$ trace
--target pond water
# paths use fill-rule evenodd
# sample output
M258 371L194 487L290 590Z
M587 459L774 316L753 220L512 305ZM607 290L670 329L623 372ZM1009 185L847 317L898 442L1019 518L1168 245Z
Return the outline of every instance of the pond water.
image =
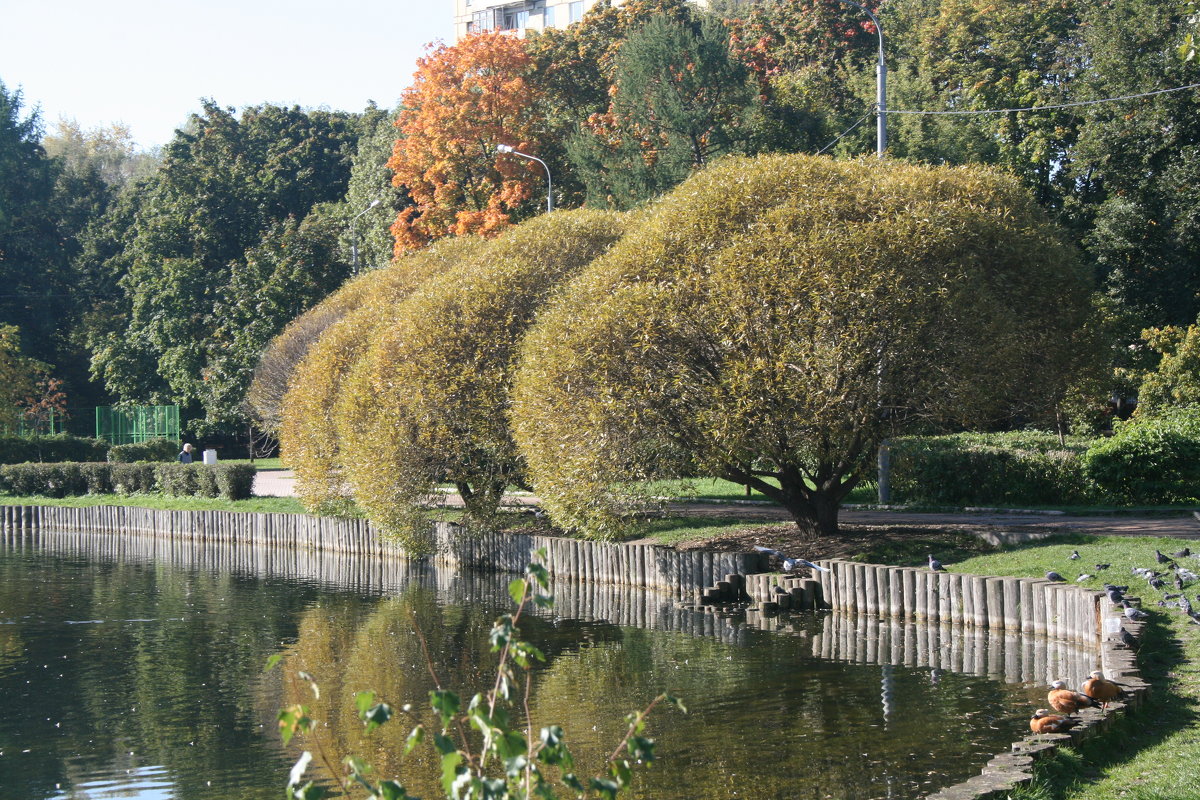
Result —
M507 578L311 554L208 547L129 537L41 534L0 547L0 796L32 800L78 798L278 798L300 747L282 747L274 720L281 705L308 701L331 751L358 753L426 800L440 797L435 764L425 751L399 761L407 724L390 724L364 739L353 708L353 693L370 688L392 703L425 709L433 681L413 628L424 632L440 682L468 694L487 685L494 661L486 642L492 619L508 609ZM562 724L582 775L594 774L624 732L624 716L667 688L682 696L692 713L654 712L647 729L659 741L656 765L638 773L635 797L659 800L719 798L915 798L978 773L984 762L1027 731L1027 720L1053 676L1078 681L1091 669L1095 655L1062 643L817 614L759 621L695 613L652 593L563 583L554 588L559 603L551 613L524 621L522 632L547 654L529 697L535 725ZM321 699L304 698L291 679L304 669L321 682ZM263 673L266 658L285 652L284 669Z

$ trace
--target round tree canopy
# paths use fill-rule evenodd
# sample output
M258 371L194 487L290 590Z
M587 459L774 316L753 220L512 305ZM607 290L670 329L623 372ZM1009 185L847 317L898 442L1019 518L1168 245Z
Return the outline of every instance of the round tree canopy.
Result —
M863 474L879 440L913 422L959 426L997 419L1052 392L1062 377L1051 368L1086 313L1089 287L1074 253L1014 178L983 168L928 168L889 161L836 162L828 158L792 155L726 159L693 177L652 207L638 226L573 282L527 336L515 385L513 426L534 487L558 522L600 536L616 534L636 497L631 481L680 474L718 475L751 485L787 506L807 530L836 530L836 506Z

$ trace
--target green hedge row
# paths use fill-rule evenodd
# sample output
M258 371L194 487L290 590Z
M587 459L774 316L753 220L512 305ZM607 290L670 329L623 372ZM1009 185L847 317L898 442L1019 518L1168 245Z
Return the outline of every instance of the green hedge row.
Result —
M28 462L56 463L61 462L93 462L107 460L110 445L104 440L74 436L67 434L59 434L27 438L9 437L0 437L0 464L16 464Z
M231 501L251 498L256 470L252 465L240 464L118 463L96 462L85 463L65 462L61 463L29 463L0 465L0 493L19 496L44 496L57 498L90 494L126 494L158 492L176 496L220 497Z
M113 446L109 449L107 460L113 462L129 463L140 462L172 462L177 460L180 449L179 443L170 439L156 438L140 442Z
M1183 408L1115 425L1113 437L1091 440L1068 438L1065 448L1054 434L1035 432L904 437L892 441L891 485L893 502L939 505L1178 505L1200 504L1200 408Z

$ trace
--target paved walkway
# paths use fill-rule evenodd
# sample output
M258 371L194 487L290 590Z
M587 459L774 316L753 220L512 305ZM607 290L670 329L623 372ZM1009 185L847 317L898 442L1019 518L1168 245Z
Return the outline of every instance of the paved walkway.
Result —
M1159 536L1200 540L1200 520L1194 516L1178 517L1145 517L1121 515L1103 516L1080 516L993 512L925 513L901 511L844 509L838 518L846 524L889 526L921 526L991 528L1008 532L1025 531L1031 533L1078 533L1094 535ZM760 519L765 522L790 519L788 513L778 506L704 503L671 504L670 509L694 515L748 519ZM257 473L254 493L261 496L294 496L294 473L287 470L268 470ZM510 499L519 504L536 505L539 499L531 496L517 496Z

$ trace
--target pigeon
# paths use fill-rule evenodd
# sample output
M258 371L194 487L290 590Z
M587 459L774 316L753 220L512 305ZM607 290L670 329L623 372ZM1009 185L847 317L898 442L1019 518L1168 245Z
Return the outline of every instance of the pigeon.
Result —
M1053 571L1048 571L1045 575L1046 579L1052 582L1065 582L1066 579L1058 573Z
M1166 585L1164 581L1160 578L1155 577L1155 578L1150 579L1149 584L1153 587L1157 589L1162 589Z
M1104 709L1109 702L1122 699L1125 695L1125 690L1121 685L1104 678L1102 672L1098 670L1090 673L1090 677L1081 687L1083 693L1096 700L1101 702Z
M1171 554L1173 556L1179 558L1187 557L1191 555L1190 548L1186 547L1182 550Z
M1078 724L1079 720L1069 717L1050 714L1047 709L1037 709L1031 718L1030 727L1033 732L1038 734L1066 732Z
M1097 571L1101 571L1106 570L1110 568L1111 564L1107 563L1102 564L1095 564L1094 567Z
M1121 587L1114 586L1110 584L1106 584L1105 588L1109 601L1115 605L1119 605L1124 599L1124 592Z
M1172 563L1172 559L1162 553L1157 549L1155 549L1155 556L1157 563L1162 564Z
M1080 574L1076 581L1077 583L1081 583L1091 579L1096 576L1089 574Z
M1056 680L1050 686L1050 691L1047 696L1047 700L1052 708L1061 713L1073 713L1084 708L1100 706L1098 701L1083 693L1066 688L1066 683L1061 680Z
M1189 582L1200 580L1200 575L1185 568L1178 568L1175 575L1183 580Z
M1149 614L1134 607L1126 600L1121 603L1124 608L1124 616L1131 621L1141 621L1149 618Z
M1073 560L1077 560L1081 557L1077 550L1073 550L1071 554L1069 555L1069 559Z
M784 570L789 572L800 567L805 567L824 572L830 572L828 568L823 567L801 558L791 558L779 551L772 549L755 545L754 549L760 552L780 558Z
M932 554L928 554L928 565L930 570L936 572L945 571L945 569L941 562L933 557Z
M1138 640L1129 633L1129 631L1122 627L1117 636L1118 641L1126 647L1133 650L1138 650L1139 646Z
M1178 573L1174 577L1173 583L1178 590L1182 591L1185 587L1184 581Z

